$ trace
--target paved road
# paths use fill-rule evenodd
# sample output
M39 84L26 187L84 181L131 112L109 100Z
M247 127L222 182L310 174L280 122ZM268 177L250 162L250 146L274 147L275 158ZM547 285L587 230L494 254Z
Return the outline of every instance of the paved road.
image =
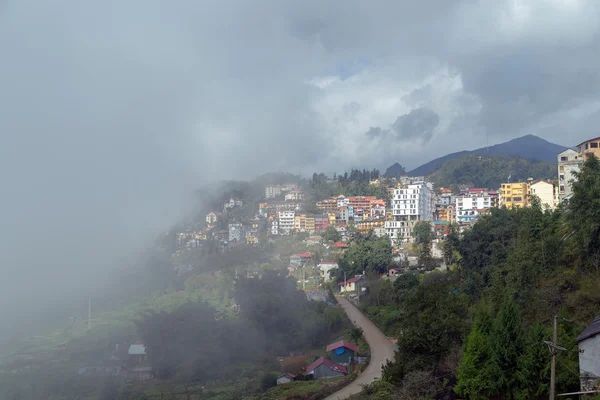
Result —
M360 392L363 385L371 383L376 379L381 378L382 367L387 360L393 360L394 356L394 346L387 338L368 318L346 299L339 297L338 301L350 319L354 324L362 329L365 338L370 347L371 355L370 365L352 382L347 386L326 398L325 400L338 400L345 399Z

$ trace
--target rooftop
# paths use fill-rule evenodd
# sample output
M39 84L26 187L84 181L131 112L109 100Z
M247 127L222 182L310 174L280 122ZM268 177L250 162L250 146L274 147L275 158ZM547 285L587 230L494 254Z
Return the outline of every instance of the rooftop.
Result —
M344 340L341 340L334 343L328 345L326 349L327 352L337 349L341 347L344 347L354 351L358 354L359 350L358 346L352 343L348 342Z
M343 366L323 357L320 357L306 368L306 371L309 373L322 364L324 364L332 370L338 372L345 374L347 373L347 369Z
M347 286L345 285L355 283L359 281L360 281L361 277L356 277L354 278L348 279L348 280L344 282L341 282L337 285L342 286Z
M591 324L586 327L580 335L576 338L576 342L578 343L582 341L597 335L598 334L600 334L600 315L593 320Z

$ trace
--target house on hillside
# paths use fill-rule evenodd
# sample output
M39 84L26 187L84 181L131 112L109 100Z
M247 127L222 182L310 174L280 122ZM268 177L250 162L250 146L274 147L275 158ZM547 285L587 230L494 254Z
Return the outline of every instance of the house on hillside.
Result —
M290 265L294 267L301 267L311 260L312 256L313 255L309 252L304 252L306 253L300 253L290 256Z
M342 340L331 344L326 347L326 350L329 354L331 360L337 363L342 364L347 364L351 362L354 358L358 356L359 350L358 346L352 343Z
M137 341L137 343L130 345L128 352L129 358L129 367L127 370L127 380L132 381L145 382L152 379L152 368L148 362L147 358L146 349L143 343Z
M362 276L357 276L355 277L339 283L338 284L339 288L340 286L340 292L344 293L349 292L355 292L362 281Z
M318 269L320 270L325 281L329 281L332 277L331 274L332 270L337 269L338 267L338 263L334 261L323 261L317 265Z
M580 390L584 392L596 390L600 387L600 316L597 316L583 331L576 339L579 349Z
M306 374L313 375L314 379L326 378L330 378L342 376L346 375L347 371L346 367L340 364L334 362L323 357L320 357L306 368Z
M295 380L296 376L289 373L284 373L277 378L277 385L279 385L291 382Z
M343 242L336 242L330 247L332 248L334 252L343 252L348 248L348 244L347 244Z

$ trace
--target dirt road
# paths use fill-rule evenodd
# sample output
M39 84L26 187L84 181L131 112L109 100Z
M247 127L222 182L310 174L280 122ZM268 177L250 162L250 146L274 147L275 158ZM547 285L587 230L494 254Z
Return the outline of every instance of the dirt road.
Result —
M381 378L381 372L382 366L388 360L393 360L394 356L394 346L380 330L365 316L353 305L347 300L340 297L338 301L350 319L354 324L362 329L365 338L370 347L371 355L371 361L367 368L358 377L358 378L342 389L328 397L324 400L338 400L345 399L354 394L359 393L362 389L362 385L371 383L376 379Z

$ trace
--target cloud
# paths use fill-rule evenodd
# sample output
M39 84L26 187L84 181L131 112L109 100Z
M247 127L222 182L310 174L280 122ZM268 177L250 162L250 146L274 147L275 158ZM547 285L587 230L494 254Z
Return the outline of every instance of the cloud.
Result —
M439 125L440 118L438 114L428 108L423 107L412 110L408 113L398 117L390 129L396 134L397 139L411 139L416 138L428 142L432 138L434 129Z
M3 195L0 266L11 281L0 286L0 301L6 304L25 291L38 294L22 300L22 310L51 308L58 292L83 291L99 277L120 264L116 260L142 245L186 210L188 194L205 181L224 178L247 179L263 172L278 170L309 174L314 171L337 172L353 167L384 167L398 160L409 169L446 153L500 142L525 134L536 134L561 144L576 144L591 135L600 121L600 55L597 51L600 34L600 3L594 0L546 1L538 0L382 2L263 1L257 2L227 0L208 4L184 0L172 4L161 1L45 2L22 0L3 2L0 17L0 140L0 173Z

